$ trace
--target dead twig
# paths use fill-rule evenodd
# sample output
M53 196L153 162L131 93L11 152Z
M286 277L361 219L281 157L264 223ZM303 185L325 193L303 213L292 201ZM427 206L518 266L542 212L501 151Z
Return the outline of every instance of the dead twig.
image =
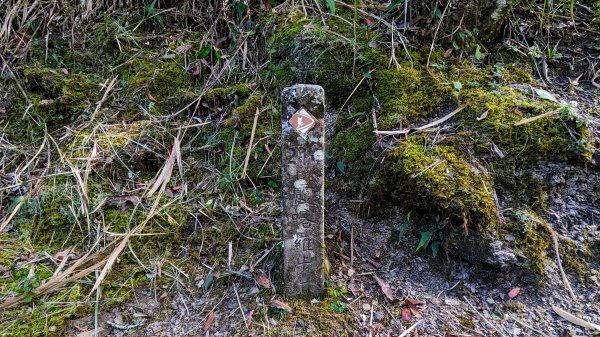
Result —
M577 317L572 314L561 309L556 306L553 305L552 308L559 316L572 323L588 329L597 330L595 331L600 331L600 325L589 322Z
M411 128L394 131L381 131L375 130L374 133L380 135L407 135L413 131L423 131L431 128L445 122L464 109L467 106L461 106L443 117L425 125L415 128Z
M475 311L486 323L487 324L496 330L501 336L506 337L508 336L505 334L498 328L494 325L479 312L470 302L466 297L467 296L463 296L464 299L471 309Z
M251 134L250 141L248 145L248 147L244 163L241 179L242 179L246 178L247 174L247 169L252 150L254 146L254 139L256 131L258 119L261 111L257 106L256 112L254 118Z
M564 286L567 291L572 299L576 302L577 298L573 291L571 287L568 279L562 266L559 250L558 234L551 228L549 228L551 231L552 237L554 244L555 252L557 260L557 264L559 268Z
M401 334L400 333L399 337L404 337L411 333L422 321L418 321L410 327Z

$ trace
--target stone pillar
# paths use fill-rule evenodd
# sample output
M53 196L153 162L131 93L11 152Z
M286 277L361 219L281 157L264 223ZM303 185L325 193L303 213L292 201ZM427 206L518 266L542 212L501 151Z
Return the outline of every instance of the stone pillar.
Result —
M281 96L283 105L282 116L282 165L284 268L285 293L288 297L309 299L322 296L324 289L324 131L325 96L322 86L298 84L284 89Z

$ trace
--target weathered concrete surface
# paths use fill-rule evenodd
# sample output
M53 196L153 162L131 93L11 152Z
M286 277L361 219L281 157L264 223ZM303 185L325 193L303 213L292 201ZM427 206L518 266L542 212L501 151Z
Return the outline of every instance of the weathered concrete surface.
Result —
M284 264L285 293L290 298L312 298L321 296L324 291L324 272L323 268L324 256L324 126L325 96L321 86L300 84L283 90L281 98L283 106L282 117L282 167Z

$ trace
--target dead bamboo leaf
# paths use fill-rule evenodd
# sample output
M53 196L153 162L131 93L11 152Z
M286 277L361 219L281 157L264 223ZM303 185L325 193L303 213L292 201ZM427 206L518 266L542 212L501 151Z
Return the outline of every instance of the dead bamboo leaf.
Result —
M487 118L489 111L490 110L486 110L486 111L482 113L479 117L476 118L477 121L481 121L486 118Z
M385 295L390 301L394 301L395 298L392 290L388 283L383 280L376 275L374 275L375 280L376 280L380 287L382 291Z
M261 286L264 288L269 288L271 287L271 283L269 278L263 271L259 270L257 272L256 278L256 282Z
M500 159L504 159L505 156L499 147L492 141L491 144L492 149Z
M527 124L529 123L545 117L554 115L560 112L558 111L551 111L532 117L523 119L514 124L514 126L518 126L522 125Z
M215 318L214 311L211 311L208 316L203 326L203 331L208 331L213 324L215 320Z
M410 309L407 307L403 307L402 312L402 318L403 320L408 321L412 319L412 315Z
M556 306L552 305L553 310L561 317L568 321L572 323L580 326L586 328L598 331L600 331L600 325L589 322L577 317L572 314L561 309Z
M274 299L273 301L272 299L271 305L276 308L281 310L285 310L292 314L294 313L294 310L285 302L278 300Z

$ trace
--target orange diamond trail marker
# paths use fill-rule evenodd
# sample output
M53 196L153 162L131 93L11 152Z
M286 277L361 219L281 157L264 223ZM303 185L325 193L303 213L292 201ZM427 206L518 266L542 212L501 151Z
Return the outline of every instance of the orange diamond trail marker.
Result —
M293 128L303 134L307 133L317 122L316 118L309 113L303 106L302 108L295 113L289 120L289 122Z

